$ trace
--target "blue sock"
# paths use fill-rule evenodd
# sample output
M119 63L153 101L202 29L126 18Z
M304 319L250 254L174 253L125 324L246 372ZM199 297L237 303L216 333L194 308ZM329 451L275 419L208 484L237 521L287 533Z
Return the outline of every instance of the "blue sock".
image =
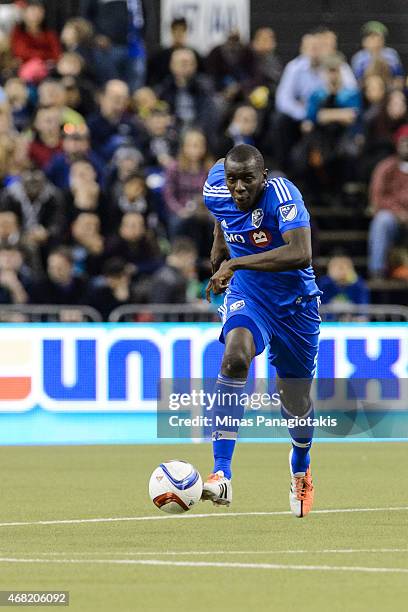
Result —
M232 475L231 470L231 463L238 433L239 423L243 416L245 407L240 400L241 395L244 391L246 383L246 379L235 379L219 374L213 393L217 394L217 399L214 404L212 411L212 432L214 463L213 473L222 470L225 476L230 479ZM225 393L225 399L223 399Z
M232 475L231 468L231 463L236 441L231 439L219 439L217 440L213 440L213 447L214 465L213 472L215 473L220 470L223 471L226 478L231 479Z
M289 433L292 438L292 448L293 450L291 460L292 471L294 474L299 473L305 473L310 463L310 450L313 440L313 426L298 427L290 428L288 429ZM293 419L293 415L288 412L282 404L281 411L282 417L288 420ZM304 416L298 418L314 418L314 411L313 404L310 404L310 408Z

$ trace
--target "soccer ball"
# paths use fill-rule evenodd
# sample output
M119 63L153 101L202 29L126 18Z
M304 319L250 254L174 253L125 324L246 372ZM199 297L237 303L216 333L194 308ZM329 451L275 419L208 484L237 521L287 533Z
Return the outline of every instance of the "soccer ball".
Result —
M198 471L190 464L186 462L177 460L171 460L161 463L152 473L149 483L149 495L155 505L160 509L167 513L178 514L187 511L201 499L203 486L202 479Z

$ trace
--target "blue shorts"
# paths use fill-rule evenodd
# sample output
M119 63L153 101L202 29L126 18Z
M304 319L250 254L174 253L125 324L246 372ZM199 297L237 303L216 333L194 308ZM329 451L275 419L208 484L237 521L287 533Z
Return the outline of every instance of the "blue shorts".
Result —
M254 338L256 355L261 354L267 345L269 349L269 358L271 363L276 369L279 378L312 378L315 374L318 352L319 328L321 320L318 311L320 299L316 296L306 299L293 314L274 316L265 308L251 300L230 290L225 297L224 304L218 309L223 321L223 326L219 341L224 343L228 332L237 327L243 327L250 330Z

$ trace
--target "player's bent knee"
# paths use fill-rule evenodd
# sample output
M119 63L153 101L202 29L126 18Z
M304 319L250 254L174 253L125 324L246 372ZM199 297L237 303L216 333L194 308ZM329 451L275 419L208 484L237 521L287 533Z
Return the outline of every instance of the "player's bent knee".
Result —
M301 396L295 397L291 394L285 393L280 390L280 398L283 409L287 412L292 416L302 417L309 412L310 408L310 396L304 397Z
M231 352L226 352L223 359L221 371L223 375L227 376L231 378L246 378L247 376L251 361L251 356L249 352L241 351L237 351Z

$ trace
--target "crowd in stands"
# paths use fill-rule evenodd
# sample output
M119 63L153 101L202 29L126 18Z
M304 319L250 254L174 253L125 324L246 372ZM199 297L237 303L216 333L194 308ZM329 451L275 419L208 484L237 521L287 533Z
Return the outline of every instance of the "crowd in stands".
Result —
M209 167L233 146L244 142L261 148L272 175L286 175L301 187L308 205L330 207L338 205L344 193L353 193L362 216L367 205L372 215L369 237L369 273L372 277L408 279L408 114L404 69L396 49L386 46L387 28L379 22L368 22L362 27L361 49L348 61L338 49L336 31L322 26L302 36L297 56L285 66L281 61L275 32L267 25L256 30L247 45L235 30L205 58L187 45L188 24L183 17L171 22L172 45L148 54L143 43L143 17L138 0L111 3L97 0L82 0L80 13L67 21L60 33L47 29L45 10L41 0L23 0L10 4L0 28L0 304L90 304L106 319L115 307L130 303L200 303L210 271L209 258L214 224L203 203L202 189ZM369 301L367 289L346 254L337 253L321 282L327 301L340 300L362 303Z

